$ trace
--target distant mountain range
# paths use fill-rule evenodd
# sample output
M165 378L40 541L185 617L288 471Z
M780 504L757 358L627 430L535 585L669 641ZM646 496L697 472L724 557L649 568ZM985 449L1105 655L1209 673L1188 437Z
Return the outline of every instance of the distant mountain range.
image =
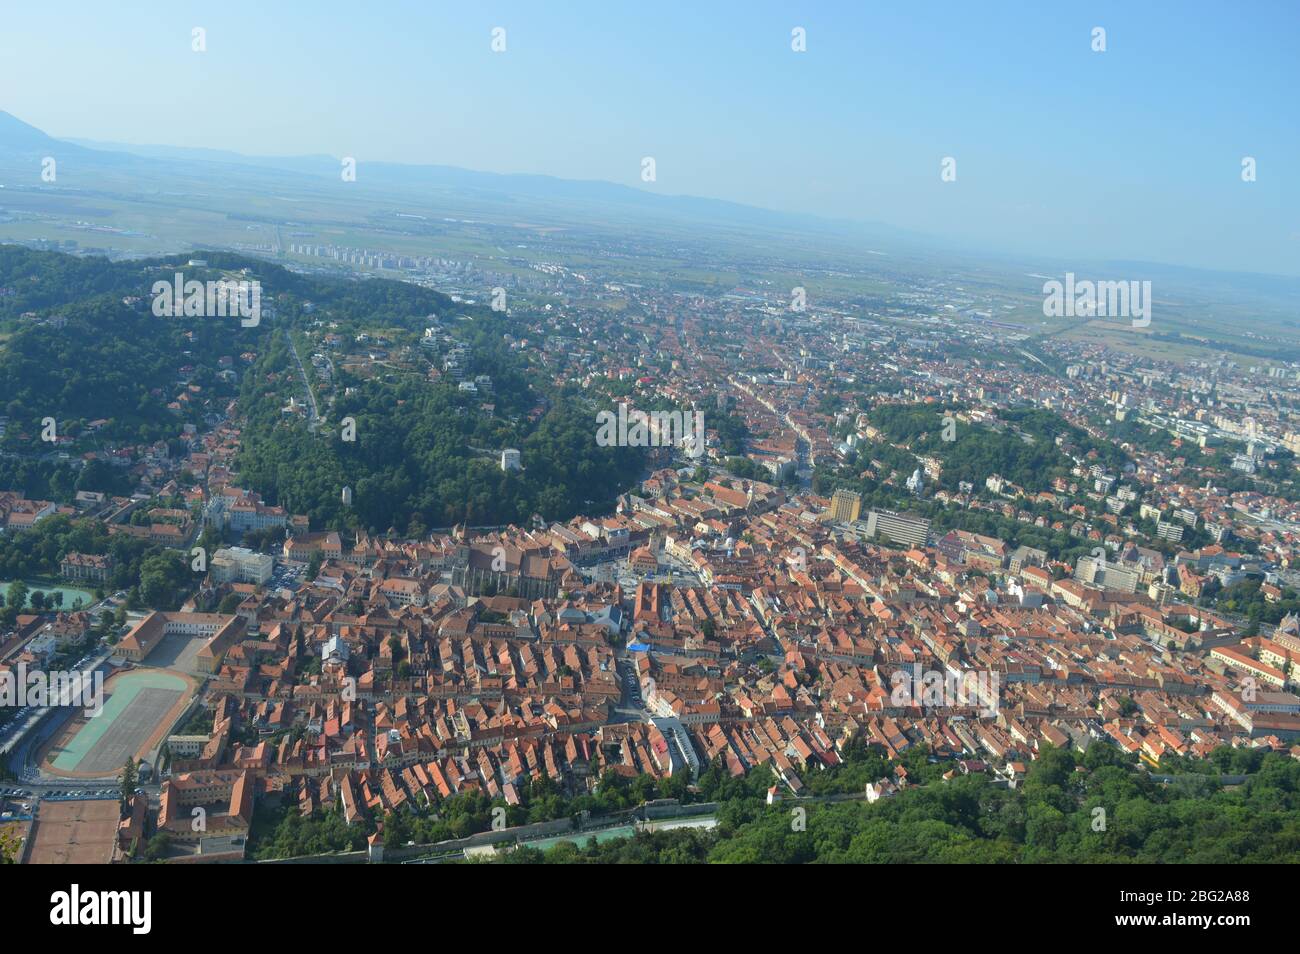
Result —
M66 149L69 145L65 141L54 139L41 130L22 121L5 111L0 111L0 157L11 158L39 158L50 154L52 150ZM79 153L87 152L84 148L74 144L73 148Z
M883 249L895 260L945 267L993 267L1023 283L1026 267L1056 273L1068 268L1134 266L1134 273L1166 279L1169 287L1291 302L1300 291L1300 279L1146 263L1064 261L1053 256L1011 254L876 222L824 218L765 209L717 199L659 193L607 181L573 180L541 175L492 173L442 165L358 162L356 192L372 209L408 206L433 216L496 216L497 220L625 230L636 225L686 227L693 238L723 238L773 249L792 246L803 238L819 249L831 248L857 256ZM254 213L247 200L257 194L298 199L335 198L341 159L325 155L250 156L227 150L56 138L0 109L0 180L39 182L40 162L46 155L59 159L60 180L82 191L101 190L118 198L154 200L161 196L182 207L196 196L211 200L218 194L226 213ZM191 241L202 246L208 237L194 234Z
M365 188L396 193L449 193L497 201L525 200L592 207L663 218L706 221L724 225L840 236L849 239L901 242L920 247L944 244L924 235L878 223L825 219L776 211L716 199L662 194L606 181L572 180L540 175L490 173L443 165L416 165L382 162L358 162L358 184ZM85 172L139 173L142 191L155 191L170 174L189 179L197 174L245 180L250 186L275 187L289 176L326 183L338 180L341 159L324 155L268 157L250 156L226 150L155 145L124 144L81 139L60 140L0 110L0 169L12 169L14 164L53 155L61 160L74 158Z

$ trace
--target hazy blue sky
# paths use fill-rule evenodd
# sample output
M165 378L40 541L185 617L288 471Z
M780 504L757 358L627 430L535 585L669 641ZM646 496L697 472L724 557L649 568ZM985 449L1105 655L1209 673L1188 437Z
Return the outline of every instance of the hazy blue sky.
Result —
M880 221L999 250L1137 259L1300 275L1299 2L970 2L653 2L537 0L525 3L355 2L162 2L46 4L3 0L0 4L0 107L56 136L225 148L252 154L310 153L616 181L638 186L641 156L657 160L656 190L723 198L779 209ZM190 51L193 26L207 28L207 53ZM1258 182L1241 182L1243 156L1258 160ZM790 30L806 27L808 52L791 51ZM957 182L940 182L940 161L957 159ZM1107 52L1090 49L1093 26L1107 28ZM491 52L490 30L505 27L507 51Z

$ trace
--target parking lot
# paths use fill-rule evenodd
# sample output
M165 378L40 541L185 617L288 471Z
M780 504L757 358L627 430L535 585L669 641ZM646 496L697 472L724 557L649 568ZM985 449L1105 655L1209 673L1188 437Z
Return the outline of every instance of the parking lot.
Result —
M52 787L42 792L35 792L31 790L15 787L0 787L0 798L15 801L52 800L56 801L65 800L107 798L120 799L120 791L115 788L106 788L101 785L97 788Z
M305 573L306 568L304 564L293 562L284 562L276 560L272 574L266 585L268 589L286 589L294 591L300 586Z
M120 791L113 789L95 789L93 790L52 790L45 793L42 797L42 801L64 801L90 799L120 799L121 795Z
M38 715L37 707L23 706L14 711L11 717L0 729L0 744L6 743L18 736L30 726L30 722ZM78 660L65 668L70 671L81 670L92 674L107 657L107 647L96 646Z

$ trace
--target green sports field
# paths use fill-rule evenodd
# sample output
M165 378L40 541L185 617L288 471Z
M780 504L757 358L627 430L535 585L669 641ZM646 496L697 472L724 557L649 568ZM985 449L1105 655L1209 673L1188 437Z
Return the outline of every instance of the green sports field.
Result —
M187 681L179 676L159 671L140 670L117 675L100 714L86 720L50 764L58 771L106 775L120 769L127 759L132 759L158 728L161 721L189 688Z

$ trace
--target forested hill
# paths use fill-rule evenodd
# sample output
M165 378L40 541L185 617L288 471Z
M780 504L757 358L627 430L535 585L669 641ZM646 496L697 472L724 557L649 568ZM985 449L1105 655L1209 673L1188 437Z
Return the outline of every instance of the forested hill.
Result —
M190 254L124 263L0 245L0 407L8 420L5 448L22 453L39 434L41 419L55 417L60 437L83 438L98 447L145 443L177 437L184 423L200 424L205 415L217 412L236 394L241 355L256 354L266 346L277 318L245 328L238 318L156 317L152 310L154 282L171 280L179 270L187 280L256 279L263 283L263 306L268 315L282 311L281 323L298 321L301 301L338 302L339 309L402 314L412 321L431 313L445 313L452 303L444 295L396 282L311 281L270 263L226 253L194 253L208 264L203 268L187 266ZM100 422L92 442L86 429L91 420Z
M161 319L152 315L150 289L154 281L177 270L173 263L112 263L4 246L0 248L0 411L9 419L3 449L19 454L38 450L42 418L55 418L59 437L89 440L88 425L97 422L93 445L102 447L153 442L177 437L184 423L200 424L203 416L228 401L236 392L232 381L223 380L219 359L225 355L231 362L243 351L256 348L264 330L241 327L237 320Z
M415 529L457 523L521 522L537 512L551 520L604 509L641 474L645 458L638 449L596 447L593 410L578 393L559 393L531 359L527 333L519 321L405 282L304 276L263 260L223 252L201 252L122 263L0 245L0 413L8 418L0 461L0 486L63 501L76 489L124 490L111 468L95 468L104 486L89 486L69 464L53 461L52 446L40 440L42 419L52 417L67 456L180 439L185 423L203 430L238 396L238 413L247 419L240 462L242 481L269 499L310 515L315 526ZM255 279L261 283L262 319L246 328L237 317L157 317L152 310L154 282L171 280L179 270L187 280ZM455 349L467 375L491 379L490 391L468 394L440 370L448 349ZM309 377L323 419L316 428L284 407L305 397L304 373ZM499 467L500 449L519 448L524 470L507 474ZM340 423L346 416L357 420L355 442L342 441ZM328 356L328 377L311 366L312 355ZM345 509L340 499L343 486L352 487L355 505ZM437 327L439 347L430 349L423 332ZM289 342L297 345L305 372L293 358Z
M1034 408L1003 409L994 421L978 425L969 424L953 416L965 410L961 405L937 406L926 404L884 404L873 409L868 415L871 423L880 429L888 440L908 448L913 454L937 457L944 463L941 485L955 491L962 481L982 486L987 477L997 474L1030 492L1050 490L1053 478L1070 477L1073 464L1065 449L1080 457L1090 457L1113 473L1122 471L1129 458L1115 445L1097 440L1051 411ZM951 440L944 439L944 419L954 420Z
M502 344L509 323L497 315L480 315L451 329L475 376L484 375L493 381L490 393L464 393L450 376L430 382L421 353L347 372L337 360L333 388L320 388L323 424L314 432L301 419L283 413L288 400L301 392L287 337L274 338L246 378L239 403L246 420L238 467L244 483L294 511L309 513L314 526L361 527L376 531L393 529L413 535L465 521L473 525L523 523L536 513L549 520L608 510L616 497L642 476L645 452L636 448L598 447L595 442L594 408L580 392L543 387L541 374ZM506 447L521 451L523 471L503 471L499 452ZM345 420L355 421L355 441L342 438ZM342 504L342 487L352 488L352 506Z

